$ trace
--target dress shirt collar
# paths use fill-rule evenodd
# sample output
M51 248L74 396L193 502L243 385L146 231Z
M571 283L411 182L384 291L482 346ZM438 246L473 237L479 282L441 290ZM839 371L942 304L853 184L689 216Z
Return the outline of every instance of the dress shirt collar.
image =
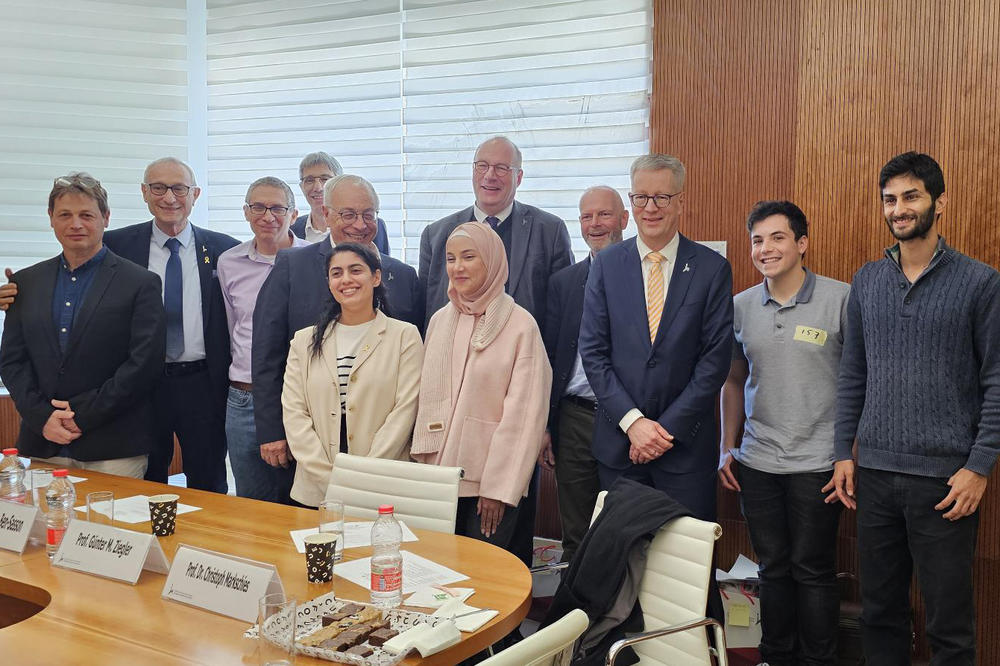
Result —
M252 261L269 264L273 264L275 259L276 255L265 255L258 252L255 239L251 239L240 245L240 254L247 257ZM288 247L299 247L309 245L307 241L299 238L290 231L288 233L292 244Z
M108 253L107 246L102 245L99 251L91 258L79 266L75 269L70 269L64 253L60 255L60 266L66 273L72 275L90 271L101 263Z
M496 215L495 215L500 221L498 225L503 223L510 217L513 207L513 200L512 203ZM475 220L482 223L486 223L486 219L489 215L480 209L477 204L474 204L474 216Z
M152 223L152 240L158 247L163 248L170 237L157 226L155 220ZM193 233L191 223L187 222L181 231L176 236L182 247L187 248L193 239Z
M804 281L793 300L785 304L775 302L779 307L792 305L809 302L813 293L816 281L815 274L804 266L805 276ZM772 298L770 294L766 279L762 281L762 305L766 306Z
M665 258L671 267L675 264L678 251L680 234L676 231L674 236L658 253ZM636 235L636 243L639 255L640 261L643 261L649 253L653 251L644 243L640 236Z

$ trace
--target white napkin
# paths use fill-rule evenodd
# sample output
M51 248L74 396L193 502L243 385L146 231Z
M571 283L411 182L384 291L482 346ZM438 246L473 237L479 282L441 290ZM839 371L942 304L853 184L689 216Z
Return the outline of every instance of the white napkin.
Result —
M442 622L432 628L429 624L418 624L384 643L382 649L392 654L404 654L412 649L417 649L422 657L427 657L460 642L461 636L454 622Z
M484 609L480 612L455 619L454 623L461 632L474 632L498 615L498 610ZM433 617L441 617L450 618L480 610L476 607L465 604L459 597L445 602L438 610L433 613Z

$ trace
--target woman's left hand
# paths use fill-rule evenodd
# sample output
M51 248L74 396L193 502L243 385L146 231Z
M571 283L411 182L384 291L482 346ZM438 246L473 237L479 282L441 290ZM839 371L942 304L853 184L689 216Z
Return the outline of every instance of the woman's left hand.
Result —
M504 514L505 506L503 501L480 497L477 504L477 512L481 519L481 531L484 536L488 538L495 534Z

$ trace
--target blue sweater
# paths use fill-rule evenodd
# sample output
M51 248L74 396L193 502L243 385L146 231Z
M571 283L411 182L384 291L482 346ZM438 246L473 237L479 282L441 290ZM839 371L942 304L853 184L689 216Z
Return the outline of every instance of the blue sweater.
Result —
M858 464L863 467L929 477L948 477L963 467L988 477L1000 450L1000 275L997 271L948 247L941 238L932 262L912 285L897 264L897 248L887 250L885 259L865 264L853 277L839 378L835 444L836 460L850 459L853 440L858 438Z

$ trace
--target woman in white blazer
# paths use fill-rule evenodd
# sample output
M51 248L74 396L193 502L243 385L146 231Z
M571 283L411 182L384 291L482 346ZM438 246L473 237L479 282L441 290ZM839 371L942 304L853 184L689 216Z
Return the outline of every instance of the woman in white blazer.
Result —
M283 420L289 447L297 463L291 498L305 505L315 507L324 499L336 453L407 460L417 407L423 351L420 335L415 326L389 317L378 255L370 247L349 243L336 245L328 263L328 277L331 299L316 325L297 332L291 342L282 393Z

